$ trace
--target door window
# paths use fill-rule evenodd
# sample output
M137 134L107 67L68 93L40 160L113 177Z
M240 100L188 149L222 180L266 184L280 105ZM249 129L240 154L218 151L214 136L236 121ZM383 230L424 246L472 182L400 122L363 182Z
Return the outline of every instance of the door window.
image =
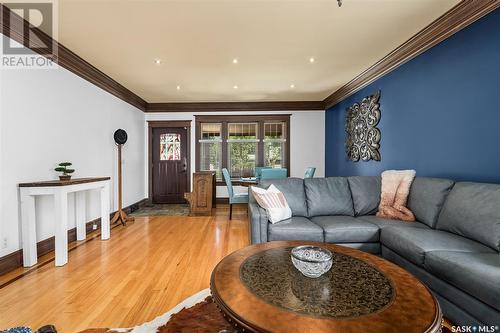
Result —
M181 135L176 133L168 133L160 135L160 161L173 160L181 160L180 154L181 148Z

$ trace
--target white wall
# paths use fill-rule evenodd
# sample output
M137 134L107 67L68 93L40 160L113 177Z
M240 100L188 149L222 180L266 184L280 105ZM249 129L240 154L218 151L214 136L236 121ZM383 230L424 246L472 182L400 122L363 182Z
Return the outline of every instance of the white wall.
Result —
M324 177L325 154L324 147L325 138L324 123L324 111L284 111L282 112L271 112L274 114L291 114L290 121L290 169L292 177L303 177L305 169L310 166L317 167L315 177ZM147 113L145 127L145 140L147 145L147 121L188 120L192 121L191 134L191 171L195 172L195 115L221 115L270 114L270 112L246 112L238 113L234 112L226 113L222 112L214 113L209 112L197 113L188 112L170 113ZM225 186L217 186L217 197L227 197L227 191ZM147 149L145 149L145 169L148 170L148 162ZM247 191L246 188L236 187L235 192L241 192ZM145 182L147 184L148 176L146 171ZM147 187L145 190L145 196L147 196Z
M116 148L112 136L117 127L125 129L128 134L128 141L124 147L123 156L124 207L145 198L145 140L144 113L136 108L106 92L63 68L58 69L0 70L0 248L0 257L21 248L20 235L20 225L17 184L23 182L57 179L57 175L53 170L57 163L63 161L71 161L76 171L73 177L104 176L111 176L111 209L116 210ZM53 236L53 198L41 197L36 200L38 241ZM89 193L87 199L87 220L97 219L99 213L99 193ZM74 228L74 199L69 197L69 228ZM3 246L6 239L7 246Z

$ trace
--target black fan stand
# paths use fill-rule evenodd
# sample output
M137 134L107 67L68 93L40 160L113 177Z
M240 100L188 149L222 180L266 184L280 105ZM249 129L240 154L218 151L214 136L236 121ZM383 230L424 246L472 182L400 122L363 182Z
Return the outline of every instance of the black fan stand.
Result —
M121 164L122 156L122 147L126 142L128 137L126 132L122 129L117 129L114 134L114 139L116 144L118 148L118 209L111 220L111 224L119 222L125 226L128 221L132 222L134 219L133 217L129 216L123 211L122 202L122 162Z

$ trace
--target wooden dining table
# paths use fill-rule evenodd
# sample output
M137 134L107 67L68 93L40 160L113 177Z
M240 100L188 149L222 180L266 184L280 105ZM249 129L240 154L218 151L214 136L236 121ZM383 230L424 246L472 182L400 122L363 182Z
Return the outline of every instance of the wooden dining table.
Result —
M241 178L238 180L233 182L233 185L242 186L246 187L255 186L259 184L259 182L256 178L250 179L245 179Z

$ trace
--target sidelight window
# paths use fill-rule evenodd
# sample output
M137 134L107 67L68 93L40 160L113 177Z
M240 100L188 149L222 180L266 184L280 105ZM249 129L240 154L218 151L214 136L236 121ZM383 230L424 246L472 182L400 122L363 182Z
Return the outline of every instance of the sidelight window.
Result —
M286 122L264 122L264 158L265 160L263 165L267 167L280 168L284 167L285 163L286 135L285 128Z
M205 171L215 171L218 179L222 177L221 171L222 167L222 130L221 132L222 124L220 123L201 123L201 134L199 140L199 156L200 170Z

